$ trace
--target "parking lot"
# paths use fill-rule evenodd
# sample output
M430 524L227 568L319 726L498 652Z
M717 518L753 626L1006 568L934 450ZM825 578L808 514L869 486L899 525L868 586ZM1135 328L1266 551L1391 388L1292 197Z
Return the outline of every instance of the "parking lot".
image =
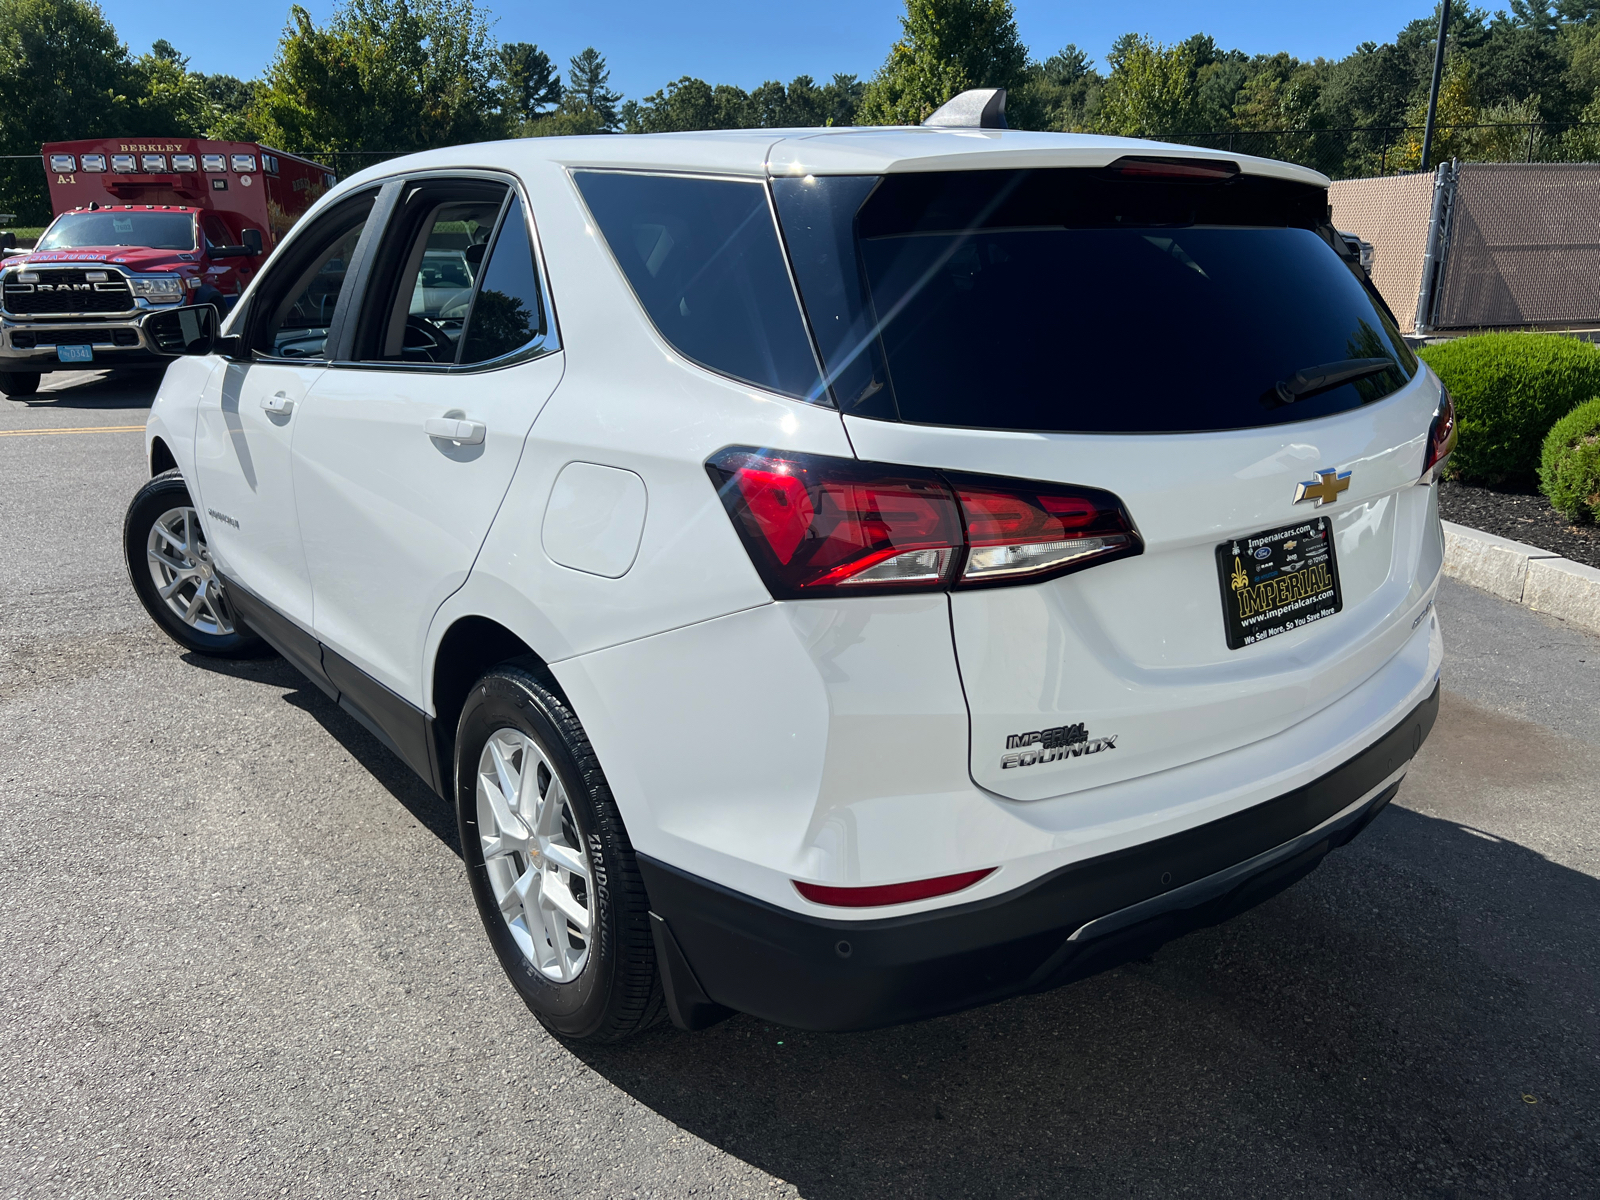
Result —
M921 1024L849 1036L799 1033L741 1017L694 1036L664 1026L621 1048L572 1050L544 1033L502 978L466 889L451 812L370 736L279 659L231 664L185 655L154 628L128 588L120 548L122 509L145 475L140 433L155 383L147 377L55 376L29 401L0 400L0 523L10 555L0 578L0 1186L3 1196L954 1196L1594 1195L1600 1162L1600 640L1446 581L1439 600L1447 648L1442 717L1391 808L1312 876L1253 912L1085 983Z

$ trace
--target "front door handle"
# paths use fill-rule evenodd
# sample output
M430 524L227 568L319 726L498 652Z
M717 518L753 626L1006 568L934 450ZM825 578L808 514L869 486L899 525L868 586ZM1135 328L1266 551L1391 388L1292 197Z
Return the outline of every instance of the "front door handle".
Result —
M288 398L285 392L281 391L270 397L262 397L261 406L264 410L276 414L287 414L292 412L294 402Z
M477 445L483 443L487 427L481 422L448 418L428 418L423 425L428 437L451 441L466 445Z

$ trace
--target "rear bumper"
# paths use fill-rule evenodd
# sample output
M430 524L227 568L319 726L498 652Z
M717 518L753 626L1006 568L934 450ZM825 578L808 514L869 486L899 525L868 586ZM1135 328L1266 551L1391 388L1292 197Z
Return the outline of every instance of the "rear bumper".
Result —
M640 866L651 900L658 956L674 1023L699 1028L735 1010L794 1027L821 1030L863 1029L930 1017L1026 991L1042 990L1113 966L1192 929L1220 921L1284 889L1361 831L1394 795L1405 768L1433 727L1440 701L1437 688L1371 746L1310 783L1249 809L1171 836L1069 865L1016 891L971 904L876 921L832 921L778 908L640 855Z

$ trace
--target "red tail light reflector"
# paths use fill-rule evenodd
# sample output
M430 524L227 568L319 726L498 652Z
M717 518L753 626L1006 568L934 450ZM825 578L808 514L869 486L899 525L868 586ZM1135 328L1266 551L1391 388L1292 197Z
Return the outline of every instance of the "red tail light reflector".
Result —
M1430 428L1427 451L1422 474L1422 482L1431 483L1440 476L1456 444L1458 433L1453 402L1447 390L1441 387L1441 397L1439 406Z
M962 475L828 457L734 447L712 456L706 467L753 562L775 599L791 599L826 594L931 591L1041 580L1143 550L1125 508L1113 494L1095 489L983 476Z
M934 878L893 884L858 887L844 887L794 881L794 885L803 897L815 903L839 907L872 907L903 903L949 894L969 887L993 873L994 867Z

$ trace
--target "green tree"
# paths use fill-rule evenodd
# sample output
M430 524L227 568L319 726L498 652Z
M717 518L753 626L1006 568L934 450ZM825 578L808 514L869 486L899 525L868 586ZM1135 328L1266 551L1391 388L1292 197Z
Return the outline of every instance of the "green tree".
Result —
M559 75L549 56L536 45L523 42L503 44L496 53L500 101L503 112L513 121L525 122L543 115L547 109L560 103L563 91Z
M1086 125L1097 110L1105 80L1094 67L1087 54L1074 44L1070 44L1032 68L1026 88L1032 105L1039 117L1038 127L1055 130L1077 129Z
M304 8L294 5L252 117L266 138L286 150L317 155L350 150L411 150L470 142L501 135L506 131L493 86L496 61L486 13L471 0L343 0L326 25L318 28Z
M818 86L811 76L801 75L786 86L776 81L767 81L750 93L730 85L713 85L688 75L637 102L627 102L621 111L627 132L648 133L737 128L804 128L852 124L864 85L853 75L835 75L828 84Z
M125 48L97 5L83 0L0 0L0 153L36 155L44 142L123 133L134 110L141 83ZM41 223L51 216L46 181L37 158L0 162L0 209L17 214L22 223Z
M1039 119L1021 95L1029 81L1029 54L1020 39L1011 0L906 0L906 14L901 20L902 32L876 76L867 84L856 115L857 123L881 125L917 125L944 103L964 90L982 87L1004 87L1024 102L1015 104L1008 94L1008 121L1017 127L1029 127Z
M1166 46L1141 35L1126 35L1115 43L1107 61L1112 68L1102 95L1094 129L1099 132L1138 136L1150 136L1195 131L1202 111L1197 83L1198 53L1192 41Z
M606 130L615 129L619 121L618 106L623 97L608 87L609 73L604 56L591 46L569 60L568 84L565 95L574 109L588 109L597 116Z

